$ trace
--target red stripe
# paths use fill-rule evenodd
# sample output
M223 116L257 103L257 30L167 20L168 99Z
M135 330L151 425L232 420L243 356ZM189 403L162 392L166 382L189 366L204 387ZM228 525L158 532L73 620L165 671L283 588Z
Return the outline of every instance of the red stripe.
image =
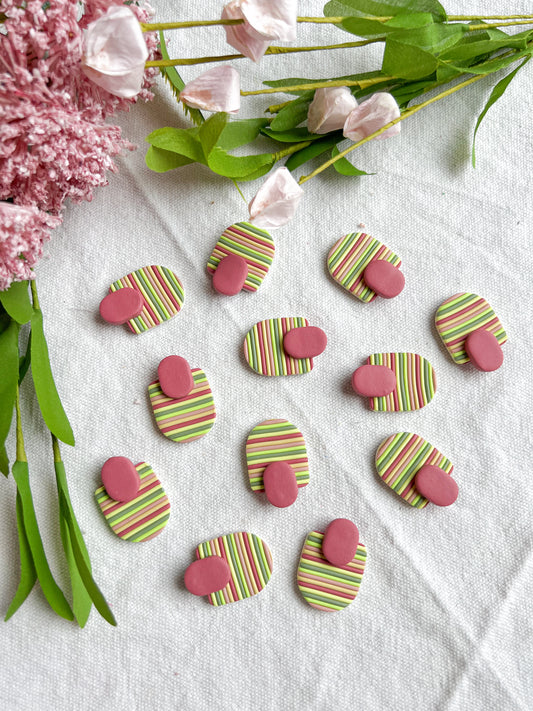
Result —
M168 427L159 427L163 433L167 432L171 430L180 429L190 426L190 425L199 423L214 419L216 413L211 413L213 414L192 420L186 420L179 424L175 424Z
M354 589L353 594L343 593L335 589L336 590L326 587L322 587L311 583L306 580L300 580L299 581L302 586L321 592L330 594L335 596L341 598L348 600L353 600L357 593L357 589Z
M165 292L173 304L177 311L180 311L181 307L179 303L176 299L167 285L164 281L164 276L163 278L162 272L160 268L152 265L152 269L156 272L161 287ZM179 281L175 275L177 281Z
M167 503L162 507L151 513L147 516L129 527L120 531L119 536L123 537L129 532L138 528L148 522L161 513L169 509L170 505L167 498Z

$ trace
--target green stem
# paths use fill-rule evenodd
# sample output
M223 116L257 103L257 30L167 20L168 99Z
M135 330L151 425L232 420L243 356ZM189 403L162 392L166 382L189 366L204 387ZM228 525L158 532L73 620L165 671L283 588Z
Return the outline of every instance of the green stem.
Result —
M298 182L302 184L321 173L338 160L344 157L352 151L380 135L393 126L397 124L426 107L481 79L487 75L477 75L431 98L403 112L401 116L388 123L378 130L361 140L353 144L320 166L307 176L302 176Z
M280 151L273 154L276 163L284 157L292 154L310 145L314 141L306 141L294 144Z
M27 456L25 450L22 428L20 402L20 394L18 384L17 385L15 405L16 411L16 461L27 462Z
M34 279L30 281L33 304L34 309L39 310L40 308L39 301L35 279Z
M387 81L392 81L397 78L390 76L385 76L381 77L376 77L372 79L354 81L340 80L318 82L311 82L302 84L270 88L252 91L241 91L241 96L259 95L263 94L280 93L288 93L296 91L302 91L328 87L335 87L356 86L362 89Z
M363 46L385 40L383 38L375 38L371 39L328 45L309 46L297 47L285 47L271 46L265 51L265 56L295 53L339 49L344 49ZM206 63L223 62L246 57L242 54L232 54L230 55L223 55L193 58L177 59L170 59L154 60L146 62L145 67L152 67L187 66Z
M215 20L187 21L162 23L140 23L143 32L209 26L227 26L244 24L245 19L219 19ZM448 15L448 22L463 21L473 21L482 19L487 20L499 20L532 19L533 15L480 15ZM329 24L341 24L344 20L352 18L350 16L338 17L314 17L300 16L296 18L298 23ZM383 16L381 17L362 17L359 19L376 21L384 23L393 18L390 16Z

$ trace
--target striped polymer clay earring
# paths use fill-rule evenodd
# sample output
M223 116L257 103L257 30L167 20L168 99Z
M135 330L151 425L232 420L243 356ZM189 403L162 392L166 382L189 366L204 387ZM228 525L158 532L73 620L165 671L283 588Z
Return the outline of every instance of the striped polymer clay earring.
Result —
M273 261L275 250L275 245L269 233L248 222L239 222L228 227L223 233L217 242L208 260L207 270L213 277L213 287L218 293L229 296L235 295L242 290L254 292L260 287Z
M187 568L184 581L187 589L194 595L207 597L209 603L214 606L221 606L251 597L262 591L269 581L272 573L272 555L266 543L256 535L242 531L218 537L199 545L196 550L196 560Z
M507 335L502 324L489 304L486 300L472 293L460 293L451 297L441 304L436 313L435 321L437 330L448 352L456 364L462 364L470 362L478 369L485 372L490 372L498 369L503 364L503 352L501 347L507 340Z
M416 354L410 353L377 353L368 357L367 364L355 370L352 376L352 387L358 394L369 398L370 409L377 411L400 412L420 409L431 401L436 391L436 378L434 370L428 360Z
M184 291L182 283L171 270L161 266L147 266L133 272L116 281L110 286L109 293L100 304L100 313L103 319L112 324L126 324L133 333L140 334L168 320L181 311L184 299Z

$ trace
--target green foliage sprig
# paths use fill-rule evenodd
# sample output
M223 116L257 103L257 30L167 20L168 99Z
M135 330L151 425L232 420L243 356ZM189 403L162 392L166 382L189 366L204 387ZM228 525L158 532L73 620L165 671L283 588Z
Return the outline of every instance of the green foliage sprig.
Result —
M319 156L327 155L327 160L310 174L300 176L299 182L303 183L330 167L345 176L368 175L345 159L347 154L409 116L490 74L500 72L520 62L494 86L488 100L475 125L472 147L472 162L475 167L475 139L481 122L492 105L501 97L516 74L529 60L533 52L533 28L509 35L500 27L533 24L533 15L487 16L449 16L437 0L332 0L324 6L324 18L297 18L301 22L330 23L362 40L323 47L270 47L267 54L358 46L379 42L384 45L381 67L371 72L331 78L293 78L265 82L262 89L241 92L242 96L283 93L296 97L282 103L270 106L265 110L271 117L230 121L226 114L214 114L206 122L199 111L185 109L197 125L191 129L160 128L148 135L147 166L157 172L163 172L196 162L204 165L219 175L243 181L252 180L264 175L279 161L285 159L287 169L294 171ZM386 91L394 96L401 110L400 117L362 141L347 146L341 130L323 135L310 134L304 124L316 88L346 85L358 101L377 91ZM177 100L184 84L175 67L181 64L222 61L243 56L209 57L191 60L169 59L161 31L162 62L155 62L172 86ZM272 141L277 150L257 155L235 156L230 151L237 147L252 144L260 136ZM146 29L237 23L236 21L212 21L147 25ZM417 103L418 98L428 94L432 97Z
M16 485L16 507L21 569L19 585L5 617L6 621L18 610L38 580L47 601L56 614L68 620L75 619L81 628L85 626L93 604L102 616L112 625L116 624L115 618L93 578L88 553L71 502L64 465L61 458L58 440L74 446L74 435L58 395L51 369L43 324L43 315L39 303L35 281L31 281L31 299L27 282L16 282L7 290L0 293L0 352L3 362L3 372L0 381L0 470L7 477L10 471L9 461L5 445L15 412L16 436L16 458L10 468ZM42 417L52 436L52 447L59 506L59 523L62 545L67 560L72 592L72 608L54 579L49 566L40 533L30 485L30 476L22 428L19 388L31 366L32 379ZM19 351L19 338L24 329L29 329L27 346L23 356Z

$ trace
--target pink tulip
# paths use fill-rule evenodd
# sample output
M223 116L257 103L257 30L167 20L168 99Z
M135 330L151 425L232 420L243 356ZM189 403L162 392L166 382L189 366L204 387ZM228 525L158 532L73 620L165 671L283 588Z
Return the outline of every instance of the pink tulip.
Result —
M234 68L228 65L223 65L206 71L186 85L180 93L180 99L190 107L210 111L221 111L231 113L237 113L240 107L240 75Z
M308 130L312 133L323 134L343 128L346 120L351 111L357 107L357 101L347 87L328 87L315 90L315 95L309 107L307 123Z
M400 116L400 110L393 96L388 93L375 93L368 99L357 106L349 115L344 125L343 135L355 142L362 140ZM391 137L400 133L400 125L396 124L375 138L379 139L383 139Z
M98 19L90 23L84 33L84 54L82 60L82 70L96 84L115 96L131 99L139 93L144 79L145 63L148 57L148 51L139 22L133 12L127 7L113 5Z
M222 19L239 19L244 20L243 24L224 27L228 44L257 63L265 53L270 44L271 40L292 41L296 38L296 18L297 4L296 0L232 0L222 11Z
M250 221L256 226L263 229L273 229L283 226L291 220L295 213L303 193L303 191L286 167L281 167L271 174L261 187L249 205Z

